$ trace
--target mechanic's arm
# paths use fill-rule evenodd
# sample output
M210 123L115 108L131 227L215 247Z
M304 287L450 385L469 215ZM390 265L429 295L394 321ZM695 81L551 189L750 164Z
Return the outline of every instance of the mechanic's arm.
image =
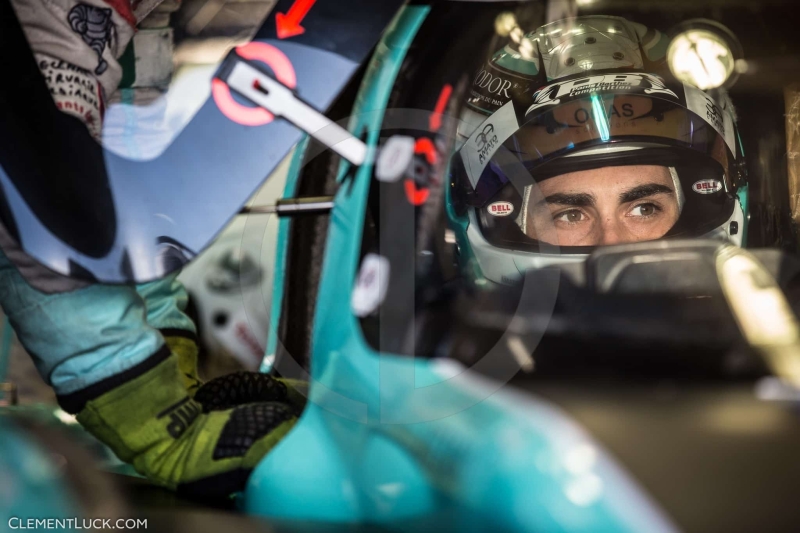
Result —
M80 118L95 137L99 138L105 99L117 89L122 77L122 70L118 61L134 34L136 22L129 0L12 0L12 4L55 102L62 111Z
M282 382L265 375L241 373L215 380L198 389L194 327L183 312L185 293L173 276L142 286L87 284L51 272L25 253L5 230L0 229L0 304L43 378L55 389L61 407L76 415L81 425L157 484L202 496L221 496L243 489L250 471L292 426L301 407L300 399ZM134 33L135 22L128 0L12 0L42 73L59 109L79 118L98 140L101 133L105 100L118 86L122 75L118 60Z

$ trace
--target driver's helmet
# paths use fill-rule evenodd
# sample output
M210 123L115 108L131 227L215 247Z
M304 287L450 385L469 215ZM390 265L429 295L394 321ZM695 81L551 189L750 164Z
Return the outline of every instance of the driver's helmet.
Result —
M480 276L497 283L514 283L524 271L561 262L581 260L597 245L609 242L573 242L562 238L552 216L544 222L533 215L551 207L546 189L558 184L563 189L593 170L604 169L605 180L639 171L641 166L656 167L664 186L671 190L672 218L660 233L619 242L667 237L717 237L741 245L746 228L742 203L745 194L744 161L736 127L735 111L723 89L708 93L676 81L669 71L665 57L669 39L660 32L618 17L590 16L550 23L517 39L496 53L475 77L458 130L457 152L451 163L448 215L462 258L476 266ZM635 207L637 216L654 206ZM581 217L580 212L559 217ZM574 194L563 202L576 202Z

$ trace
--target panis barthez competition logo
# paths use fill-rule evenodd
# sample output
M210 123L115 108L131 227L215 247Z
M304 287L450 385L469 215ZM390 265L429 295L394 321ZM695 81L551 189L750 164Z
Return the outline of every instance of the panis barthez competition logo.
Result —
M655 75L640 73L633 74L620 74L598 75L575 79L550 85L534 93L534 103L525 111L527 115L541 108L560 104L562 99L580 97L600 92L640 92L647 95L663 95L678 100L679 98L677 94L665 86L664 81Z

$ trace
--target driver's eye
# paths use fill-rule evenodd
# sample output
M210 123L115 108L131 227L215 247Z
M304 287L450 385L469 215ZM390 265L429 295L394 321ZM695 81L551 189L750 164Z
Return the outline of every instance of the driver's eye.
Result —
M630 212L631 216L642 217L648 217L654 215L660 208L654 204L650 203L646 203L635 206Z
M554 217L554 221L566 222L572 224L580 222L586 218L583 212L579 210L569 210L556 214Z

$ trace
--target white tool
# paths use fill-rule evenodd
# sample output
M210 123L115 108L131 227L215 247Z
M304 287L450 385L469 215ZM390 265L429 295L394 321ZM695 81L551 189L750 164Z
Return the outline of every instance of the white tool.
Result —
M245 62L240 61L233 68L226 81L229 87L276 116L282 117L307 133L355 165L362 165L366 159L367 147L363 142L313 108L296 97L290 89Z

